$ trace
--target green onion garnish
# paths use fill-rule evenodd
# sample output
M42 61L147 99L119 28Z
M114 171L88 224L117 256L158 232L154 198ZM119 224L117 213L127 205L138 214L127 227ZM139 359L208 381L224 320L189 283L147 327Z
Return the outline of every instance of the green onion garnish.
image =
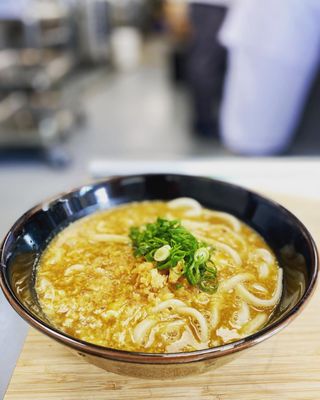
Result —
M183 274L191 285L196 285L203 291L210 293L214 293L217 289L217 270L214 264L210 259L210 254L212 250L204 243L197 240L187 229L182 226L180 221L176 220L167 220L159 217L156 222L147 224L139 228L135 227L131 228L129 235L132 241L135 257L143 256L145 260L154 262L156 266L159 270L167 270L175 267L179 262L183 262Z

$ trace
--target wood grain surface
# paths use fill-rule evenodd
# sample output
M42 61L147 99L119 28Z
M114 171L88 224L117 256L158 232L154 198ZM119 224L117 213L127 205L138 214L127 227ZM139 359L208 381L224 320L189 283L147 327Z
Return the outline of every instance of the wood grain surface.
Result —
M151 399L155 400L174 399L233 400L275 400L279 399L302 400L320 400L320 292L318 288L311 301L299 317L283 331L272 338L246 352L229 364L205 374L173 381L161 381L143 380L111 374L89 364L72 354L67 349L32 329L29 334L6 394L5 400L56 400L108 399L113 400ZM306 224L320 245L320 202L271 194L272 198L280 202L296 214Z

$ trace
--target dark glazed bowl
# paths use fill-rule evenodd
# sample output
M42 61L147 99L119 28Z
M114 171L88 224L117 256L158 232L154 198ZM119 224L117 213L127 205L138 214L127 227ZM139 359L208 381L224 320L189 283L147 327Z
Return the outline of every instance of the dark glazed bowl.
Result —
M1 272L0 279L2 290L15 311L32 326L76 352L90 362L112 372L147 378L172 378L206 371L209 367L218 366L227 362L240 352L265 340L282 329L299 314L314 290L318 272L318 257L316 247L310 234L301 222L291 213L279 205L243 188L220 181L206 178L171 174L149 174L143 175L116 177L90 184L58 196L51 201L40 204L29 211L16 222L3 241L0 251ZM192 352L165 354L140 353L116 350L95 345L74 338L54 328L42 313L37 301L34 291L35 266L40 255L51 237L71 222L96 211L109 208L125 202L158 199L168 200L183 196L196 198L203 206L232 213L255 229L265 238L276 254L284 271L284 291L279 305L272 318L265 327L253 335L224 346Z

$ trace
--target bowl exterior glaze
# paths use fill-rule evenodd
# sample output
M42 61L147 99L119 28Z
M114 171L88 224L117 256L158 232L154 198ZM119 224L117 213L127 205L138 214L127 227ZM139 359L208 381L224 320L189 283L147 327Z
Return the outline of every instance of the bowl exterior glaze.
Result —
M230 362L237 357L243 354L243 352L239 352L211 359L206 359L194 362L189 362L170 364L159 364L151 363L153 365L141 363L130 363L123 361L115 360L79 352L72 351L74 352L83 359L92 364L109 372L127 376L145 379L150 379L161 380L181 378L192 375L198 375L220 367Z
M89 362L112 372L144 378L170 379L204 372L210 368L215 368L228 362L242 351L255 345L268 338L282 329L299 314L314 290L318 272L318 257L316 247L310 233L298 219L283 207L253 192L231 184L208 178L170 174L146 174L140 175L115 177L85 185L40 204L27 212L15 223L6 236L0 248L0 282L2 290L12 306L29 324L72 350ZM35 272L38 259L51 238L70 223L96 211L106 209L126 202L149 200L169 200L178 197L191 197L196 199L205 207L231 213L252 227L264 237L277 256L284 271L284 288L281 300L273 316L265 327L255 334L232 343L214 348L185 353L157 354L139 353L116 350L95 345L74 338L58 330L50 324L40 307L34 290Z

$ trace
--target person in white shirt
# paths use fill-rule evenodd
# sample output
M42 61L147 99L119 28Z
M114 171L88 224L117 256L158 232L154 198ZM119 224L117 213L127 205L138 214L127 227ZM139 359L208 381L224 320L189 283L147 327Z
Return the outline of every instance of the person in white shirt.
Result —
M251 155L270 155L284 152L290 145L312 82L319 65L320 51L320 0L240 0L235 2L227 16L220 33L221 42L228 48L228 65L221 116L221 136L226 147L236 153Z

